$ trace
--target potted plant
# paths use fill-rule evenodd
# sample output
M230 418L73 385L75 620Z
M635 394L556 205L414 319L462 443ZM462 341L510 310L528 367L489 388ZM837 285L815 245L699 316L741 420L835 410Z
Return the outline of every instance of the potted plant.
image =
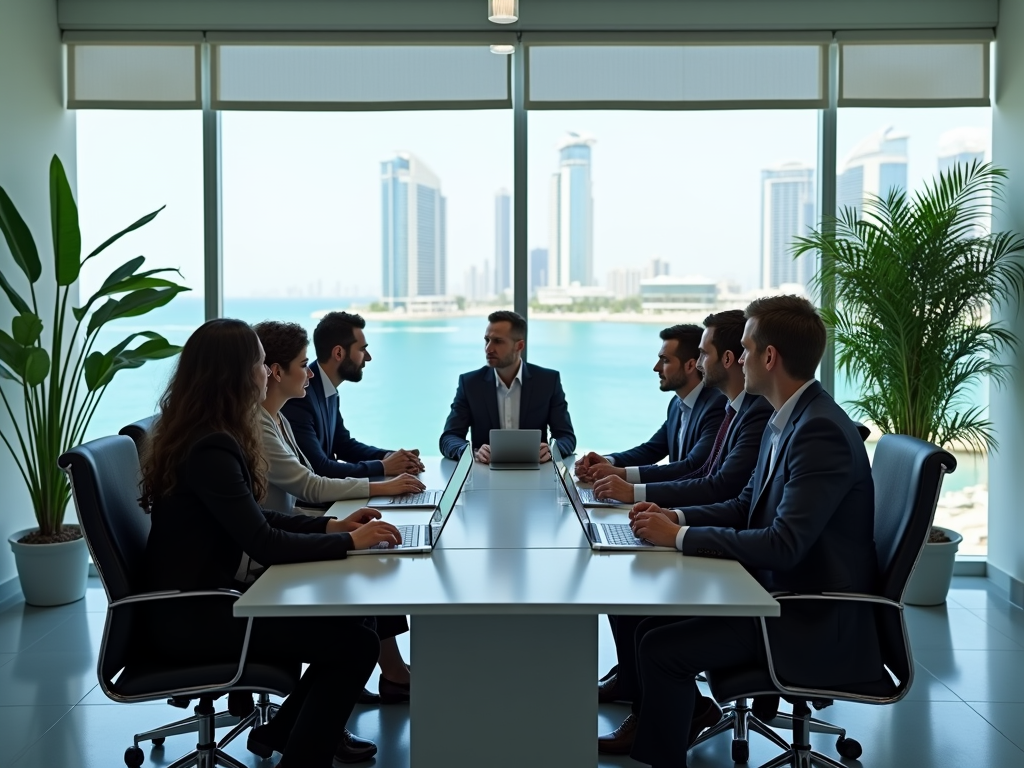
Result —
M34 239L5 189L0 186L0 230L25 281L0 271L0 288L14 311L10 333L0 327L0 397L13 425L13 433L0 433L0 438L14 459L29 492L38 527L17 532L9 536L26 602L37 605L57 605L81 599L85 594L88 556L79 527L62 525L70 494L68 482L56 462L62 452L80 443L108 384L118 371L177 354L180 349L155 332L134 332L105 352L95 349L100 329L115 319L141 315L166 304L187 288L158 275L176 270L158 269L139 272L145 258L139 255L116 268L86 302L70 307L82 266L117 240L153 220L162 208L141 218L82 258L78 211L61 161L54 155L50 165L50 206L54 271L52 278L42 279L42 266ZM27 293L14 284L27 281ZM19 392L22 403L7 395ZM41 303L40 296L54 304Z
M993 301L1018 300L1024 290L1024 267L1018 259L1024 249L1024 240L1012 233L990 233L986 224L995 201L999 200L1005 172L986 163L952 166L913 197L898 189L864 200L862 217L855 209L843 210L834 225L797 239L793 252L798 256L808 251L822 253L822 266L816 282L821 296L834 295L834 303L821 312L836 341L836 368L861 386L861 396L850 405L883 433L908 434L944 447L959 446L981 451L997 444L984 408L970 403L969 388L985 375L1004 383L1011 369L998 361L1000 353L1016 348L1019 340L1010 330L992 321L988 310ZM960 534L935 528L904 597L909 604L940 604L946 599Z

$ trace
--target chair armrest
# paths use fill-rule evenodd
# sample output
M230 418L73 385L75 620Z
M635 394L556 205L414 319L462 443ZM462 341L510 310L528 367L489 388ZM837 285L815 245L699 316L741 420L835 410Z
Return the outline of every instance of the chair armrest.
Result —
M794 600L809 601L821 600L826 601L851 602L857 602L877 604L895 608L902 611L904 606L890 599L864 593L844 593L825 592L816 594L798 593L770 593L778 601L790 601Z
M200 597L232 597L232 602L242 595L237 590L219 589L217 590L208 590L186 591L172 590L143 593L127 597L109 604L110 609L133 603L151 602L172 599Z

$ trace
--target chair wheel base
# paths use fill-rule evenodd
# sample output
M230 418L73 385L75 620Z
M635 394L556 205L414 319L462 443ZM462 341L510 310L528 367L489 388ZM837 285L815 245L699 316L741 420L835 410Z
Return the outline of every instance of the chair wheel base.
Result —
M732 759L734 763L746 763L749 759L749 741L733 740L731 750Z
M126 749L124 756L124 762L128 768L140 768L143 764L145 757L142 749L134 745Z
M862 754L862 747L860 743L854 739L849 738L839 737L836 742L836 751L843 757L849 759L858 759Z

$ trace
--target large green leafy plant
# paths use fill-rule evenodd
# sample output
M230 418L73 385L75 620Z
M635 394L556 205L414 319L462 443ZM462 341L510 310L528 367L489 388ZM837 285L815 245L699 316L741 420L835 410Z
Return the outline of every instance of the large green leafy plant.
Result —
M823 255L817 286L822 293L834 290L834 307L822 309L823 319L835 335L837 368L861 386L861 395L851 405L884 433L908 434L945 447L956 443L980 450L997 443L983 407L970 404L969 389L985 375L1004 382L1011 372L997 357L1019 344L1015 335L989 317L992 302L1019 300L1024 289L1023 240L1013 233L989 233L985 224L1000 195L1005 172L988 164L976 163L952 167L911 198L901 189L863 201L863 217L854 209L845 209L831 227L798 239L793 252L798 255L812 250Z
M27 485L42 538L59 536L70 492L66 479L56 463L60 453L80 443L108 385L119 370L141 367L145 362L173 356L181 350L159 334L148 331L132 333L105 352L95 349L101 328L113 320L141 315L166 304L186 288L159 275L177 270L161 269L138 271L146 259L139 255L116 268L81 306L69 306L82 266L122 237L152 221L162 209L152 212L106 240L83 259L77 207L61 162L55 155L50 164L49 186L54 279L41 281L42 267L34 238L4 188L0 186L0 228L17 266L27 281L28 296L16 289L11 276L0 271L0 287L15 311L10 334L0 328L0 377L21 386L24 413L17 415L1 385L0 396L13 424L13 434L0 433L3 443L12 455ZM53 293L53 310L44 319L37 294Z

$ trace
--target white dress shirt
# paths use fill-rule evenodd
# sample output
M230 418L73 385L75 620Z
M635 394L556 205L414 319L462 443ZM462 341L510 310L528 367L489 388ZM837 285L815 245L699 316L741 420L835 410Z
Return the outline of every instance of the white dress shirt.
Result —
M800 398L806 390L815 380L811 379L799 388L770 419L768 423L772 433L769 463L769 468L765 475L765 483L771 476L775 462L779 438L791 419L793 411ZM676 548L682 552L683 539L688 528L685 522L685 518L682 512L677 511L681 527L676 536Z
M524 363L520 360L519 368L510 388L506 386L499 375L497 369L494 370L495 378L499 419L502 429L519 429L521 393Z
M676 438L679 451L679 460L686 458L681 455L682 440L693 408L704 387L704 383L702 379L684 398L680 398L681 403L680 416L680 428ZM645 492L645 484L640 484L640 467L626 467L626 481L635 485L634 492L634 502L646 501Z

